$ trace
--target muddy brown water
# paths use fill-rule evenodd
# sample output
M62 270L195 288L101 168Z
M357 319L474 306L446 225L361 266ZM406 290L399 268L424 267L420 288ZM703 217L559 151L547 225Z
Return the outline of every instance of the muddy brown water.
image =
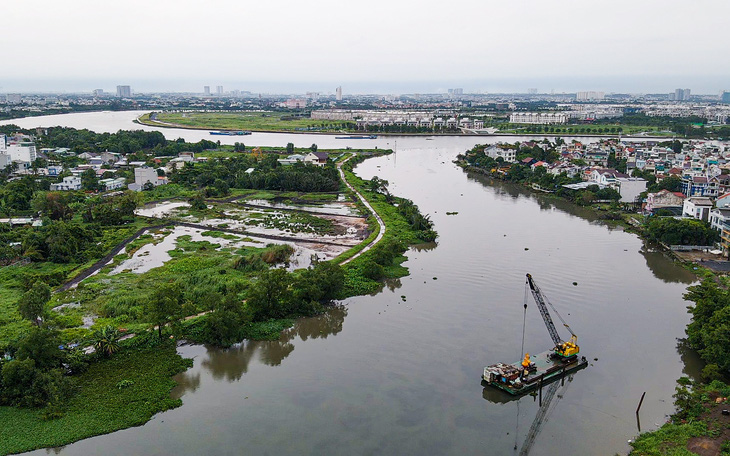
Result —
M576 454L601 455L628 452L627 441L638 434L634 412L643 391L647 393L641 411L641 430L656 429L673 410L671 396L678 376L695 375L700 366L695 354L678 343L689 320L682 294L696 278L632 234L595 220L592 213L551 197L463 172L450 161L471 144L502 139L473 138L399 138L397 156L374 158L356 168L364 179L376 175L389 181L392 193L413 199L434 221L440 235L436 245L419 246L408 251L409 276L388 283L380 293L349 299L322 316L300 320L276 342L247 342L226 351L196 345L181 347L181 354L195 359L194 367L177 377L179 385L172 394L183 399L183 407L156 415L147 425L85 440L54 450L66 455L109 454L454 454L518 455L539 408L535 398L528 396L515 400L480 384L482 367L498 361L515 362L520 356L525 273L529 272L579 336L581 351L591 362L588 368L573 375L555 394L533 440L530 455ZM526 318L525 350L534 354L548 349L551 341L534 304L530 300ZM275 141L286 143L290 135L282 135ZM127 128L107 121L114 129Z

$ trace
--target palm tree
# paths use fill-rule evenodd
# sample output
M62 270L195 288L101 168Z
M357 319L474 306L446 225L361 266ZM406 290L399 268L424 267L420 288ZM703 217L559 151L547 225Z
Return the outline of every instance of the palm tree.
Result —
M92 336L93 345L97 353L98 353L105 357L110 357L120 349L119 341L121 337L120 331L116 328L110 325L104 327L95 331Z

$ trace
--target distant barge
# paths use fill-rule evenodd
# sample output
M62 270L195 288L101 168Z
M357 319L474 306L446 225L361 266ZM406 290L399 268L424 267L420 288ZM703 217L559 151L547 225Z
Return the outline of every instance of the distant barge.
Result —
M375 135L352 135L348 136L336 136L335 139L375 139L378 137Z
M210 134L213 135L238 136L249 135L253 134L252 133L251 131L211 131Z
M526 376L521 361L511 364L499 363L485 367L482 378L486 383L516 396L523 395L538 388L543 384L551 382L571 373L587 367L588 363L585 357L576 356L571 359L566 359L555 355L554 351L550 350L533 357Z

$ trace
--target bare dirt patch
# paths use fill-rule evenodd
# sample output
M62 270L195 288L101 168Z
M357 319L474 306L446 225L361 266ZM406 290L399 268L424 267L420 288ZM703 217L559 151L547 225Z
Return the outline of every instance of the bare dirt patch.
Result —
M723 415L722 411L730 409L730 403L727 398L720 398L715 394L710 397L712 402L707 404L710 408L707 412L703 413L699 418L707 423L710 430L718 433L717 437L695 437L690 439L687 444L688 450L701 456L721 456L722 446L725 442L730 441L730 415Z

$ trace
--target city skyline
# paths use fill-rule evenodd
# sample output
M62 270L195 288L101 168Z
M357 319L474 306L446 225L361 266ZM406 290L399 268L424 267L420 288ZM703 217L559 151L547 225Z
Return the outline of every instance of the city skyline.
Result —
M332 93L340 84L346 94L377 93L435 93L462 86L466 92L523 92L536 86L541 93L587 91L657 93L688 86L696 94L713 94L730 89L730 62L719 58L725 49L723 20L730 11L728 3L715 0L697 2L688 10L685 3L617 0L611 7L561 0L549 4L533 1L511 4L466 0L450 15L443 15L444 4L427 0L415 8L406 4L375 0L365 8L350 7L328 0L307 3L284 1L273 4L244 4L215 1L203 8L199 3L163 0L153 4L132 0L123 7L81 0L59 4L45 0L31 0L4 5L4 32L0 43L22 59L23 65L6 65L0 80L0 92L23 91L82 91L128 85L141 92L168 91L200 92L205 85L257 92L279 93L317 91ZM31 9L33 28L54 32L27 34ZM697 24L702 24L702 34L697 34ZM66 27L78 23L84 27Z

